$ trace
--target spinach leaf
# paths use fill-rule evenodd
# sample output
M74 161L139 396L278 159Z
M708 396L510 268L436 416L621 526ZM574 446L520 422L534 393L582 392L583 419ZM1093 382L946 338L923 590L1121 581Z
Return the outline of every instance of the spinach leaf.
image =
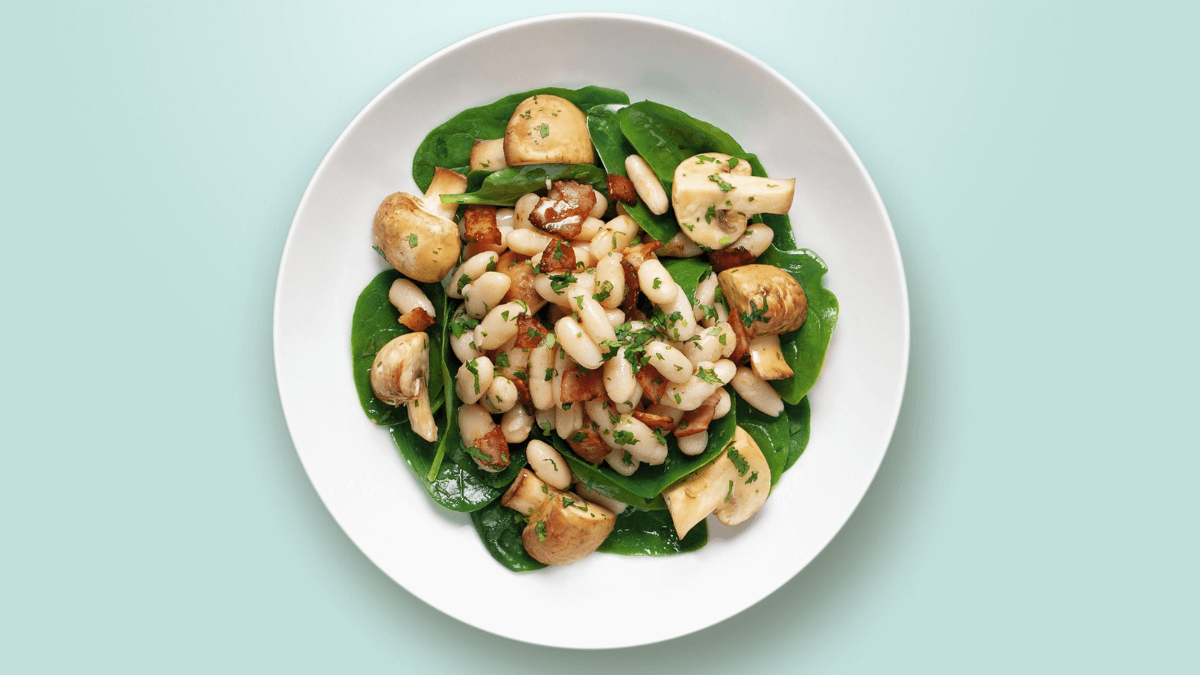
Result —
M808 300L808 313L805 323L799 330L780 336L781 348L785 359L794 372L792 379L773 381L773 385L785 402L796 404L812 389L822 369L831 337L837 322L838 304L836 296L822 285L822 279L828 269L820 257L810 250L782 251L773 245L757 260L762 264L774 265L792 275L802 286Z
M555 445L567 460L574 474L582 480L590 484L608 483L645 500L653 500L675 481L699 468L719 454L731 440L738 422L735 409L725 416L709 426L709 444L706 450L698 456L687 456L680 451L673 435L668 437L668 456L663 464L655 466L643 465L631 476L626 477L617 473L605 464L595 466L581 460L563 443ZM616 497L622 501L640 506L636 501L632 502Z
M704 258L697 257L693 258L660 258L660 261L670 274L673 280L677 282L684 291L693 305L695 305L695 293L698 285L712 270L711 266Z
M791 432L790 419L786 412L778 417L772 417L761 412L751 406L743 399L731 393L738 418L738 423L755 441L765 456L771 472L771 487L776 484L786 469L791 450Z
M521 536L527 522L515 510L502 506L497 499L487 506L470 514L472 522L486 549L493 558L511 571L519 572L543 569L546 565L532 558L525 550Z
M351 345L353 375L360 402L367 416L379 425L392 425L408 419L406 406L394 407L381 402L374 394L370 385L370 367L378 351L393 339L412 331L398 323L399 311L388 301L388 292L394 280L402 275L398 272L390 269L380 272L364 289L357 300L352 320ZM443 374L439 368L431 368L429 387L432 408L436 414L443 405ZM445 321L445 293L440 284L421 284L422 288L433 303L441 321ZM445 342L442 338L442 329L430 329L430 362L441 358L445 348Z
M442 463L433 480L428 479L437 450L437 444L426 441L415 433L407 422L390 426L391 435L402 456L412 469L424 489L436 503L456 512L470 512L482 508L499 497L502 491L481 482L454 463Z
M427 190L434 174L435 167L445 167L464 174L469 170L469 155L475 139L493 139L502 138L508 122L517 104L534 94L553 94L570 101L582 110L601 104L626 104L630 100L624 92L602 87L589 86L576 90L548 87L510 95L486 105L464 110L431 131L418 147L413 160L413 178L422 193Z
M642 101L622 108L617 114L621 130L630 143L647 162L669 192L675 170L682 161L702 152L717 152L743 158L746 153L730 135L713 125L694 118L678 109L649 101Z
M546 180L573 180L590 185L603 192L606 188L606 176L603 170L593 165L537 164L509 168L489 173L481 171L471 172L468 177L468 188L483 175L478 187L464 194L442 195L442 203L467 204L485 204L512 207L521 196L528 193L546 189Z
M784 471L790 469L796 462L804 451L808 443L810 434L811 412L809 401L807 396L797 404L785 404L785 411L789 421L791 441L790 448Z
M707 543L708 533L706 521L702 521L690 530L683 540L679 539L668 511L645 511L630 508L618 516L613 531L599 547L599 552L627 555L650 556L661 556L692 552L701 548Z
M589 133L606 172L621 176L627 176L625 161L628 156L637 153L620 129L615 112L604 106L596 106L587 111ZM639 225L643 230L658 241L666 242L680 230L671 210L661 215L655 215L639 200L637 204L626 207L626 211Z

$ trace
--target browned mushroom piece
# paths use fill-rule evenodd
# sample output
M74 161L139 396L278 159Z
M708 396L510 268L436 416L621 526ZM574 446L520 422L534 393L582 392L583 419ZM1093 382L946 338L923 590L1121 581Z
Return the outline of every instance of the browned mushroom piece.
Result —
M430 403L428 389L429 359L429 338L425 332L414 332L397 337L384 345L376 355L371 367L370 381L373 392L385 404L393 406L406 405L413 431L430 442L438 440L438 431Z
M577 164L592 164L594 160L593 146L587 127L586 115L570 101L554 95L540 94L529 97L516 106L506 128L503 144L506 166L550 163Z
M752 264L730 269L718 274L718 282L729 306L731 324L740 323L750 338L768 335L777 335L796 330L804 323L807 313L807 299L801 286L791 275L776 267L769 265Z
M385 198L376 212L373 222L373 242L392 267L413 280L429 283L440 282L457 263L462 248L457 224L452 219L457 208L456 204L442 204L439 197L443 194L455 194L465 192L466 180L461 174L439 167L423 199L404 192L394 193Z
M547 484L524 467L501 499L501 504L517 511L529 520L522 533L522 542L527 552L535 559L547 565L564 565L579 561L594 552L611 532L615 524L615 517L612 512L594 503L589 502L573 492L561 491Z
M740 426L736 428L732 444L715 459L700 469L678 481L662 493L678 535L681 539L698 523L711 513L715 513L722 524L735 525L748 519L762 507L770 493L771 478L770 467L760 448L749 434Z

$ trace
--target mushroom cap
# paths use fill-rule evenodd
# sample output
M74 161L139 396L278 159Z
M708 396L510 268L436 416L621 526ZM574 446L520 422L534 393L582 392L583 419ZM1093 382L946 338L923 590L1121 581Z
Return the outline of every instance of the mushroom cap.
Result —
M394 406L416 400L426 391L429 368L428 334L421 332L413 332L392 339L379 350L372 364L370 378L372 389L377 397L386 404Z
M788 213L794 196L795 180L757 177L750 175L751 167L747 161L737 161L730 167L732 156L721 153L702 153L682 161L675 169L672 186L672 205L681 230L698 245L709 250L720 250L730 245L744 233L750 215L761 213Z
M522 534L522 541L527 552L535 559L547 565L564 565L578 561L594 552L612 531L615 524L615 517L612 512L594 503L589 502L572 492L562 491L544 503L541 509L529 521Z
M739 322L751 338L766 335L777 335L796 330L802 326L807 316L807 299L802 287L791 275L772 265L751 264L729 269L718 274L718 283L729 305L730 311L730 323Z
M736 525L748 519L760 509L767 499L771 490L771 473L769 465L762 451L754 440L742 427L737 426L732 445L727 449L724 456L736 469L736 474L732 479L732 489L727 487L727 496L717 508L715 514L720 522L726 525ZM728 457L735 450L746 464L735 462Z
M513 166L544 163L589 164L594 163L594 153L587 125L586 115L570 101L554 95L541 94L529 97L517 105L508 123L504 137L504 153L506 165Z
M404 192L397 192L386 197L375 214L373 225L374 245L380 249L391 266L413 280L429 283L441 281L457 263L461 245L457 225L452 221L433 214L423 208L418 198Z

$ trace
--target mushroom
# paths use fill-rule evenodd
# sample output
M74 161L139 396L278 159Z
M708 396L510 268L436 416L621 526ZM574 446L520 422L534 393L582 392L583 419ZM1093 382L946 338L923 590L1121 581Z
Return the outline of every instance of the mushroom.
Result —
M594 160L593 147L587 127L586 115L570 101L554 95L541 94L529 97L517 105L508 123L504 137L504 153L506 164L512 166L545 163L581 164L592 164Z
M413 280L429 283L440 282L458 261L461 245L458 227L452 219L457 209L457 204L441 204L441 194L457 194L465 191L465 176L439 167L429 189L423 199L404 192L393 193L384 199L374 217L373 226L374 245L381 251L391 266Z
M729 321L744 330L749 338L786 333L801 328L807 316L807 298L800 284L788 273L772 265L751 264L725 270L718 275L718 283L729 305L730 315Z
M749 215L761 213L787 214L794 196L795 179L782 179L751 176L749 163L721 153L703 153L684 160L675 169L672 188L672 203L678 223L687 236L703 249L712 250L723 249L739 238L746 229Z
M487 140L475 139L474 143L470 152L469 167L471 171L479 170L496 171L506 168L503 139L491 139Z
M432 442L438 440L438 431L430 403L428 388L429 360L429 338L425 332L413 332L395 338L386 344L376 355L371 367L370 381L373 392L385 404L397 407L403 403L407 405L410 423L414 431L425 440Z
M770 468L761 450L750 435L740 426L736 428L732 445L710 463L676 483L662 493L678 535L682 539L697 524L711 513L715 513L719 521L727 525L736 525L748 519L758 511L769 496L771 481Z
M765 335L751 339L748 348L752 370L758 378L765 381L785 379L793 377L794 372L783 356L778 335Z
M527 468L522 468L514 481L502 497L501 504L517 511L529 520L522 534L522 541L527 552L535 559L547 565L563 565L577 562L595 551L611 532L615 524L615 517L612 512L571 492L559 490L548 485Z

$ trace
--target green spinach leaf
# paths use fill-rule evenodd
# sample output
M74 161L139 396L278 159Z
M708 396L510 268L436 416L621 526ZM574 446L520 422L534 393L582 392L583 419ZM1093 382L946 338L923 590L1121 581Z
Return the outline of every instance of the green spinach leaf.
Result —
M469 168L469 155L475 139L493 139L502 138L508 122L517 104L534 94L553 94L570 101L582 110L603 104L626 104L630 100L624 92L602 87L589 86L577 90L549 87L509 95L489 104L464 110L431 131L418 147L413 160L413 178L422 193L428 189L436 167L445 167L466 175Z
M606 176L603 170L593 165L538 164L507 168L491 173L480 171L471 172L468 177L468 189L477 181L478 188L464 194L442 195L442 203L467 204L485 204L512 207L521 196L528 193L546 189L546 180L573 180L590 185L603 192L606 188Z
M809 441L811 420L811 410L807 395L797 404L785 404L785 412L788 418L791 438L790 449L784 469L785 471L791 468L803 453Z
M543 569L546 565L532 558L525 550L521 535L527 523L516 511L503 506L496 500L487 506L471 513L472 523L489 554L497 561L511 571L520 572Z
M613 531L599 547L600 552L625 555L650 556L661 556L692 552L701 548L707 543L708 534L707 523L702 521L690 530L681 541L678 536L668 511L645 511L630 508L618 516Z
M587 110L588 128L593 143L607 173L626 177L625 159L636 151L623 134L617 120L616 112L605 106L597 106ZM643 230L655 239L665 243L680 230L672 211L659 215L653 214L640 199L634 206L626 206L626 211L639 225Z
M442 463L433 480L428 479L437 451L438 444L426 441L415 433L407 422L390 426L391 435L402 456L413 470L422 486L435 502L453 511L470 512L482 508L499 497L502 491L479 481L457 465L449 462Z
M785 402L796 404L808 393L816 382L823 366L829 343L837 322L838 304L836 296L822 285L822 279L828 269L822 259L810 250L782 251L773 245L757 261L762 264L774 265L792 275L802 286L808 300L808 313L804 325L798 330L781 336L780 341L785 360L795 373L791 379L773 381L773 385Z

